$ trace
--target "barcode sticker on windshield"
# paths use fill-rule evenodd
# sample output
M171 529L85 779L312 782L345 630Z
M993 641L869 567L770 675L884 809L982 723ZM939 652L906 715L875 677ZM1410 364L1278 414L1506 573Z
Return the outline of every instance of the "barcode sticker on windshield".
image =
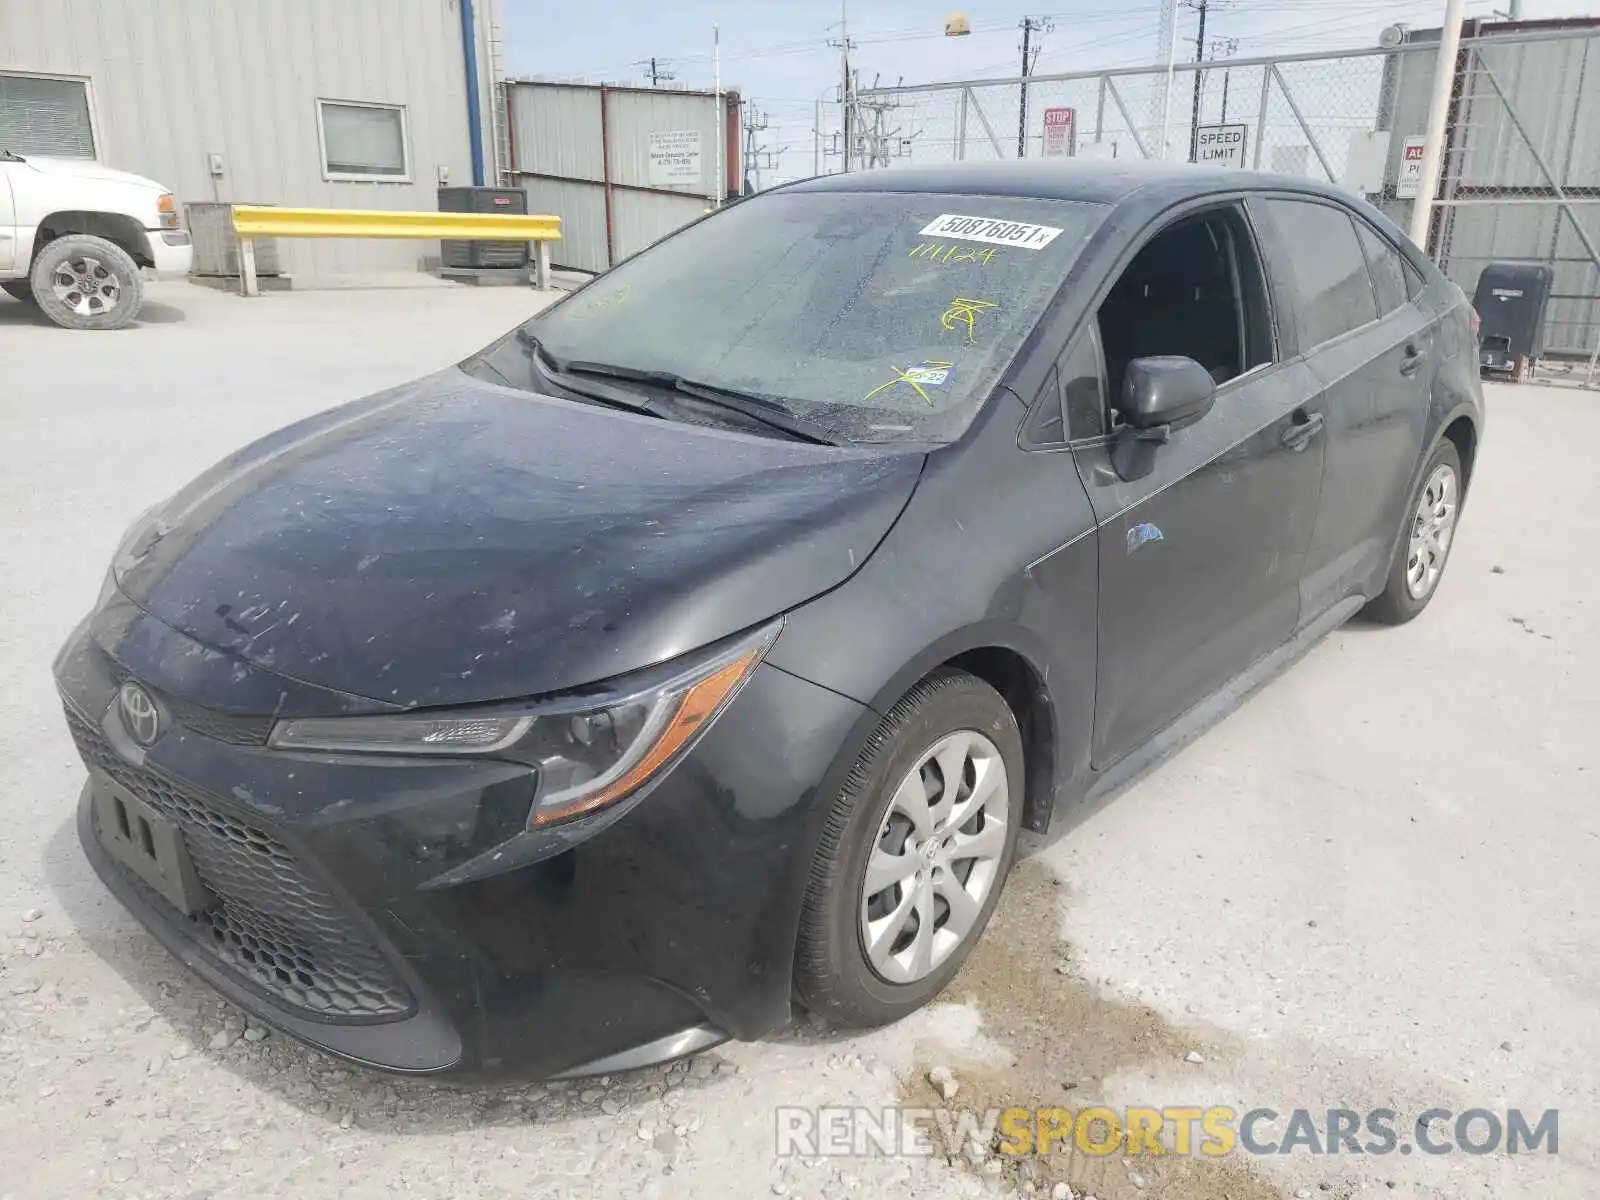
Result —
M1059 228L993 218L956 214L941 214L920 231L921 236L942 237L1036 250L1044 248L1064 231Z

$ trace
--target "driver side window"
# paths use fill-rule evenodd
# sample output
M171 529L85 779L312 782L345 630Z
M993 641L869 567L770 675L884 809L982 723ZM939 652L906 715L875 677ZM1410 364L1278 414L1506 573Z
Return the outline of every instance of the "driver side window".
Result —
M1182 217L1156 235L1127 266L1099 308L1098 323L1105 359L1110 426L1120 423L1118 409L1128 364L1141 357L1176 355L1196 360L1219 386L1251 370L1274 361L1274 338L1265 283L1252 235L1239 209L1229 206Z

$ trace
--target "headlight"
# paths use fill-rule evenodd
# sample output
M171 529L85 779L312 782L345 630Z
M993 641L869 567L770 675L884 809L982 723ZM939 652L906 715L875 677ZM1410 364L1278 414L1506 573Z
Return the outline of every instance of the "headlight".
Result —
M278 721L271 732L268 744L279 749L418 755L478 755L523 761L537 769L537 790L529 824L542 827L615 803L661 775L684 755L728 704L774 642L780 626L775 623L687 670L635 692L622 688L604 699L564 699L493 711L420 712L364 717L307 718Z

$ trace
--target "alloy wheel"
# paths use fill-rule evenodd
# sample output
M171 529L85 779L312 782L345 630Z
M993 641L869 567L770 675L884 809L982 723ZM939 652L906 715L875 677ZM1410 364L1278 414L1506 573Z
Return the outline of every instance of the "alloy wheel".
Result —
M1450 465L1441 463L1430 475L1419 497L1409 541L1406 580L1408 592L1413 599L1420 600L1431 594L1442 572L1448 552L1457 515L1459 491L1456 472Z
M86 317L97 316L109 311L115 307L121 297L121 285L114 271L97 258L85 254L64 260L50 273L50 284L55 297L77 315Z
M859 926L863 949L874 973L891 984L910 984L928 976L973 934L990 893L996 883L1007 840L1009 793L1005 763L996 745L979 732L963 729L940 738L901 780L892 796L867 863L861 889Z

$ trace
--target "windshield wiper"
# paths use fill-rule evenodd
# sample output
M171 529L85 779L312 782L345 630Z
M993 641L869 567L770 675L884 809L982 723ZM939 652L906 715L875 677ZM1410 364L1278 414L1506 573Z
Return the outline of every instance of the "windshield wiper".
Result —
M705 403L737 413L759 424L784 432L795 439L815 444L836 446L841 443L832 431L817 423L796 415L772 398L759 394L668 376L675 390Z
M519 328L515 335L519 343L528 348L542 372L555 378L560 385L581 396L616 408L657 417L662 416L649 401L641 401L608 388L602 391L593 390L593 385L586 387L578 386L571 380L573 375L602 375L629 379L633 376L621 376L597 363L603 369L592 369L590 364L576 363L558 358L549 351L535 335L525 328Z
M517 338L559 375L591 375L668 388L714 407L737 413L751 421L786 434L796 440L825 445L840 445L838 438L827 428L794 414L776 400L764 395L685 379L675 373L585 360L559 359L548 351L534 334L524 328L517 331ZM654 408L644 405L640 410L660 415Z

